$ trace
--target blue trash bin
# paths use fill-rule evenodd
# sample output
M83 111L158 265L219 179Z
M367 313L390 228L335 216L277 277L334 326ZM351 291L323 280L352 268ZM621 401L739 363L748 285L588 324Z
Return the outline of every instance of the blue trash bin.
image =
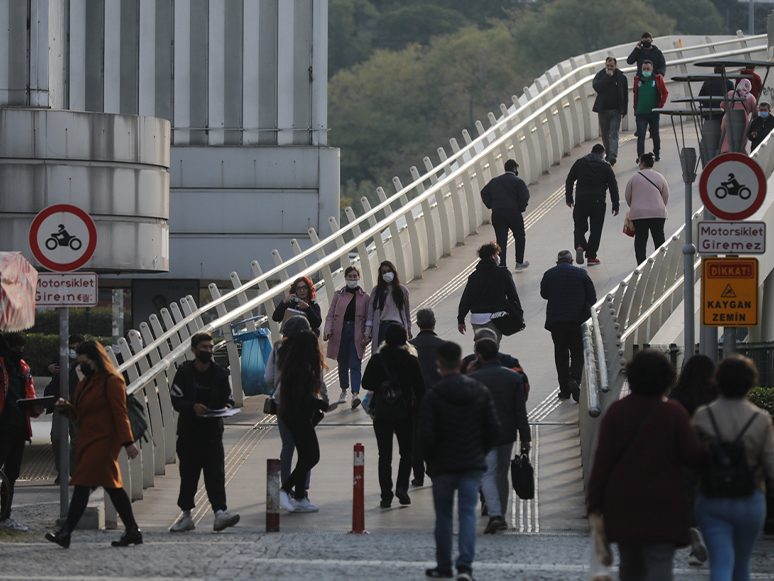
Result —
M272 349L269 329L258 329L257 330L234 333L234 340L242 343L241 360L241 377L243 393L248 396L257 395L268 395L272 393L272 389L266 383L264 377L267 362Z

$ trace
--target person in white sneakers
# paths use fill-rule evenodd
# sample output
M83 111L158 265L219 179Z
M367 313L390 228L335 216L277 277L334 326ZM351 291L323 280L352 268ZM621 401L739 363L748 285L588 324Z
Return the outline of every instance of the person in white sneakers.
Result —
M297 461L294 469L288 477L283 480L280 491L280 505L289 512L316 512L320 509L311 503L306 496L306 485L307 475L320 459L320 450L315 428L329 407L327 399L323 399L323 370L327 369L316 335L307 329L294 335L292 344L287 344L282 348L280 368L282 378L278 415L291 435L297 452Z
M177 432L177 449L181 482L178 503L183 514L171 528L170 532L184 532L196 529L190 511L196 506L194 498L198 487L199 475L203 471L207 495L215 515L213 530L220 531L237 524L240 519L239 513L227 513L225 485L225 461L223 443L223 422L222 418L201 417L209 411L218 410L233 405L229 380L229 371L212 361L213 351L212 336L208 333L197 333L191 337L191 350L196 359L184 363L177 371L170 392L173 407L179 413Z

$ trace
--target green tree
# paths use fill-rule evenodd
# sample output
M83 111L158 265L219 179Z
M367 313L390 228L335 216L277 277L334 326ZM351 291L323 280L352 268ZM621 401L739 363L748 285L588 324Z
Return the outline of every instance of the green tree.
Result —
M384 47L401 48L412 42L428 46L432 37L451 33L465 26L468 22L464 16L455 10L451 10L428 4L421 4L404 7L384 14L378 19L377 28L380 40L379 44Z
M338 70L349 68L357 63L367 60L373 52L372 41L367 29L368 24L376 19L380 15L368 0L330 0L329 7L329 18L328 59L329 77L333 76Z
M713 34L722 34L726 32L724 20L717 8L710 0L653 0L652 5L654 9L660 13L676 20L675 32L686 34L706 35Z

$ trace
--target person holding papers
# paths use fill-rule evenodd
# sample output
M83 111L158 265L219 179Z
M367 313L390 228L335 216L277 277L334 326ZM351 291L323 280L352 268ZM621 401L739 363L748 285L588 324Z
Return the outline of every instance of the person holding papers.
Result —
M221 417L203 417L204 414L233 405L228 370L213 362L213 342L210 333L197 333L191 337L191 350L196 359L184 363L178 368L170 392L173 407L179 413L177 432L177 452L179 460L180 484L178 505L184 513L171 528L171 532L184 532L196 529L190 512L195 506L194 498L198 487L199 475L203 471L207 495L215 515L213 530L220 531L237 524L240 519L239 513L227 513L223 440L223 421Z

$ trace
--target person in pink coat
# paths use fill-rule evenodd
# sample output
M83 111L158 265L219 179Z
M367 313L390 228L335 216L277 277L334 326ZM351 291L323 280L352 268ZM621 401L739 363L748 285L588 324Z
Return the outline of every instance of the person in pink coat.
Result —
M751 91L752 86L748 79L742 79L737 86L735 90L728 92L728 98L744 99L741 101L736 101L732 103L732 109L741 109L745 111L746 122L743 132L744 136L742 146L742 152L744 152L747 142L747 129L749 125L750 116L756 108L757 102ZM728 132L726 126L726 120L727 116L724 116L721 127L722 132L725 128L726 130L720 153L728 153L730 149ZM725 101L721 101L721 107L725 109Z
M327 357L337 360L340 386L342 390L338 403L346 403L347 391L351 384L352 396L351 405L353 410L361 404L360 393L362 359L364 355L363 341L370 295L359 286L360 272L357 267L349 266L345 271L346 286L335 292L326 317L323 339L328 342Z

